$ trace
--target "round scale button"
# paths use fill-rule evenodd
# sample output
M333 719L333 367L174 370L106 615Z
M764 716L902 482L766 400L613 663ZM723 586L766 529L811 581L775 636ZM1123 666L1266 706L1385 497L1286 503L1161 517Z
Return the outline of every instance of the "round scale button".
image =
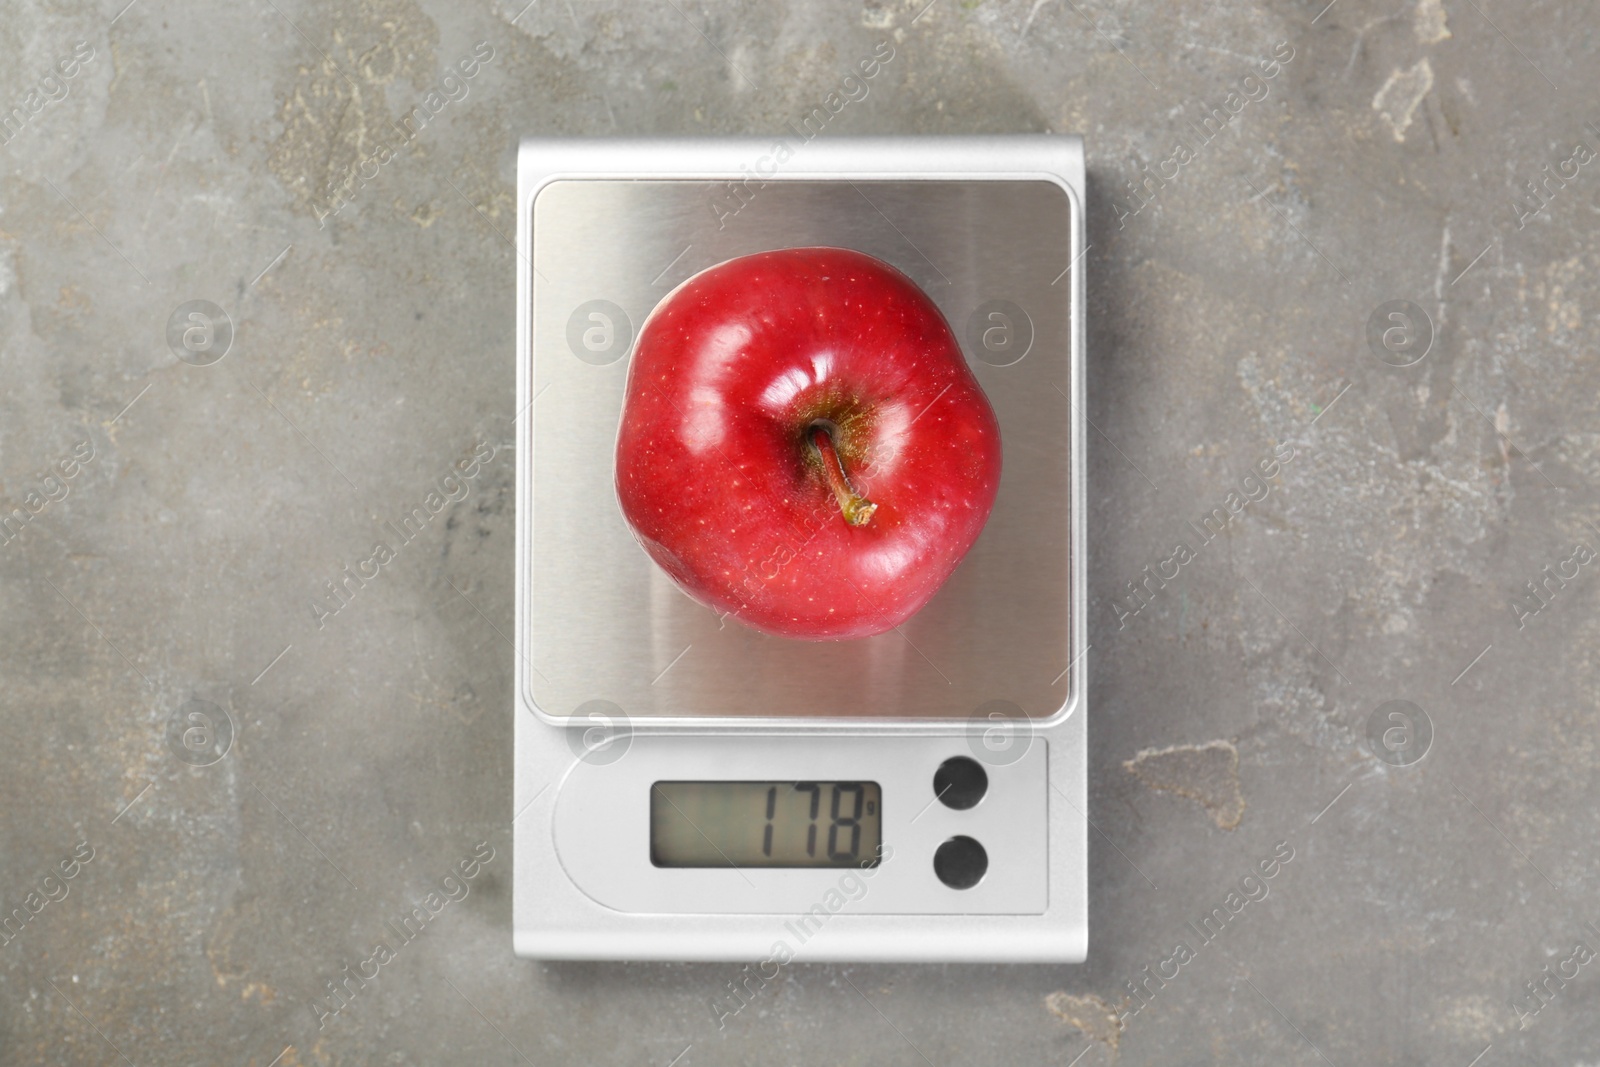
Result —
M934 856L934 872L941 882L953 889L968 889L978 884L986 873L988 861L986 851L978 841L966 836L954 836L940 845Z
M936 771L933 781L935 793L944 805L954 810L967 810L977 805L985 795L988 785L988 777L981 764L969 757L959 756L946 760Z

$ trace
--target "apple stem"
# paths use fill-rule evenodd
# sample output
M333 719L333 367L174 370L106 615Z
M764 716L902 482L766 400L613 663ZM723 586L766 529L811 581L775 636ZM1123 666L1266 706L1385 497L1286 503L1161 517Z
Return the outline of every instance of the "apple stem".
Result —
M810 442L817 451L825 473L825 477L847 523L852 526L862 526L868 523L878 506L859 494L851 484L845 472L830 432L826 426L816 425L810 431Z

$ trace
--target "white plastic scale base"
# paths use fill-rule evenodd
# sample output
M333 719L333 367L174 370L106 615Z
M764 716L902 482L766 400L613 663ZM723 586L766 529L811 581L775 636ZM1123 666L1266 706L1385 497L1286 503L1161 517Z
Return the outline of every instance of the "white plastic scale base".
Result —
M1083 152L1075 137L525 140L518 159L518 399L513 927L516 953L541 959L1078 962L1087 954L1087 860L1083 365ZM614 498L612 454L632 341L654 305L688 276L730 258L777 247L848 246L890 262L913 278L943 310L1000 419L1005 468L996 508L978 543L934 600L898 630L850 642L803 642L759 635L692 602L634 544ZM652 860L651 787L657 782L878 783L882 860L868 867L658 866ZM959 811L933 784L941 763L960 756L978 762L988 783L976 804ZM980 842L987 864L976 883L961 889L933 856L956 837Z

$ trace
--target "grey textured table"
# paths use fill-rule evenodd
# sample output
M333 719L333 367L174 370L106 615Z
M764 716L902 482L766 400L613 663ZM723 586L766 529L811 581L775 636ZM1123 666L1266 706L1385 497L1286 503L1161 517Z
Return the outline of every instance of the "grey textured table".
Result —
M1597 387L1595 18L1584 4L1466 0L1141 4L1103 0L833 4L307 2L47 4L10 0L0 27L0 697L9 736L0 776L0 1063L584 1063L1579 1064L1600 1061L1596 816ZM808 117L828 137L866 132L1059 131L1085 134L1090 158L1091 953L1084 967L793 966L717 1023L735 965L544 965L512 958L509 933L514 147L521 134L781 132ZM893 54L867 82L845 77L885 42Z

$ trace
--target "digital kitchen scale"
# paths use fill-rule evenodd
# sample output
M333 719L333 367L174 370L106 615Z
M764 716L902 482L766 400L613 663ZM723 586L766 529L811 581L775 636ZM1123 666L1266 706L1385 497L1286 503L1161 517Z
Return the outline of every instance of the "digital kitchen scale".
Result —
M541 959L1078 962L1087 952L1083 352L1083 153L1080 139L1053 135L864 138L787 135L779 138L524 140L518 157L518 386L513 929L516 953ZM735 256L802 245L848 247L885 260L915 280L947 317L1000 421L1004 470L995 509L975 546L929 605L895 630L865 639L821 643L763 635L692 601L646 556L625 524L613 485L613 454L632 342L657 302L695 273Z

